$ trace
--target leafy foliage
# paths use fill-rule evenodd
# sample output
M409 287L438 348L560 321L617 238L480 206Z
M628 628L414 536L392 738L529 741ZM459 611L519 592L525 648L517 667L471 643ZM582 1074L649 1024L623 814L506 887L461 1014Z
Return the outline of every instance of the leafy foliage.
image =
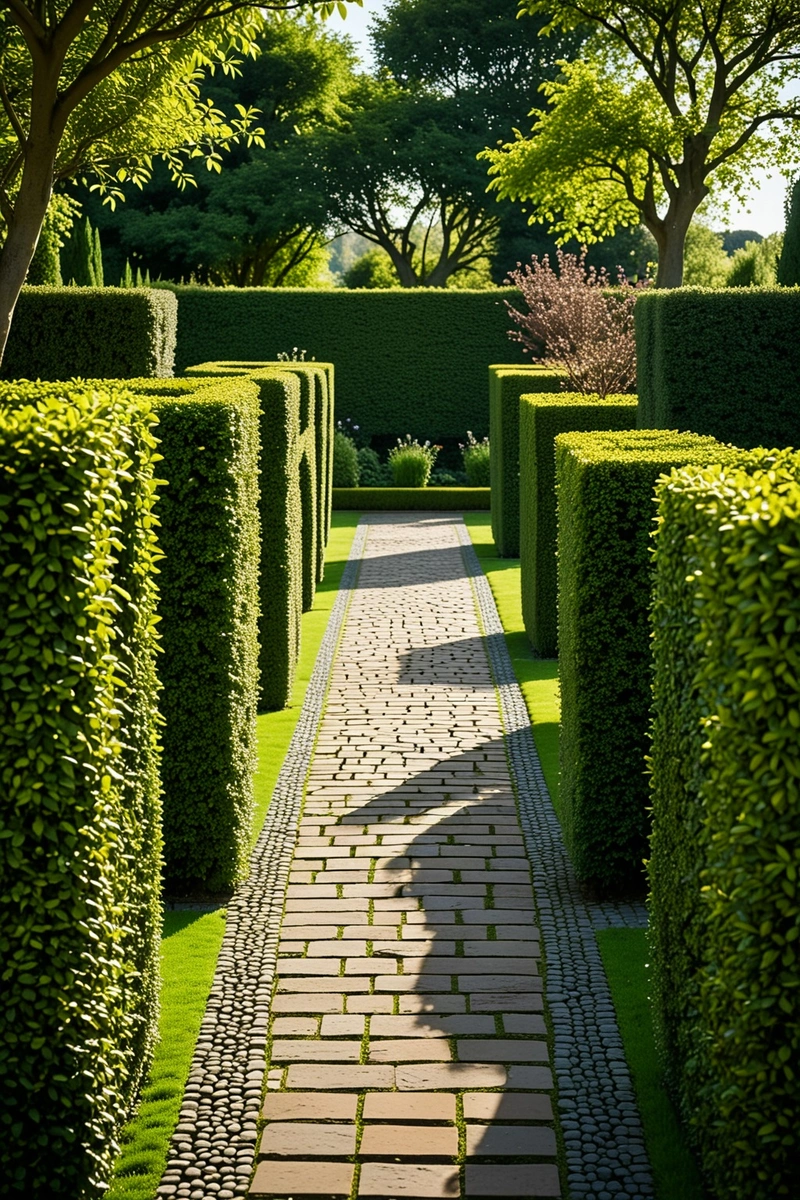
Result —
M638 359L639 427L644 428L676 428L710 435L744 447L800 445L800 413L796 400L800 387L800 348L796 334L800 311L800 294L792 290L744 288L733 290L680 289L670 292L647 290L636 301L635 318ZM686 364L691 362L691 383L687 382Z
M490 446L489 437L484 437L480 442L475 438L471 431L467 431L467 443L460 444L464 469L469 487L490 487Z
M518 419L519 502L522 615L526 633L536 653L543 658L555 656L557 648L557 543L555 437L568 431L632 429L636 423L636 398L631 396L593 397L560 391L563 381L559 376L541 375L526 381L517 405ZM503 466L506 487L513 485L513 475ZM513 443L509 437L506 447L513 468ZM514 428L505 416L510 432Z
M724 249L722 236L714 232L706 225L696 219L687 231L684 252L683 285L710 288L720 288L727 285L732 261Z
M397 444L389 451L389 462L394 486L399 488L416 487L426 487L440 447L431 445L430 441L420 444L416 438L412 440L411 435L407 434L404 440L397 438Z
M338 428L334 434L333 487L340 488L350 488L359 486L360 470L360 464L358 451L353 440Z
M800 284L800 177L798 177L791 186L786 204L786 229L777 274L777 282L785 286L795 286Z
M451 511L488 510L490 506L490 489L476 489L450 486L442 487L424 487L414 486L404 487L386 486L366 487L362 486L356 489L337 489L334 495L334 507L339 510L410 511L414 510Z
M564 368L573 392L603 396L633 389L636 375L636 350L633 320L633 307L638 293L620 272L618 289L611 294L606 272L585 267L585 251L579 257L557 250L558 273L552 269L547 255L541 262L534 256L531 263L510 273L509 278L520 290L529 311L522 313L506 301L509 316L519 328L508 335L521 343L529 354L550 366Z
M743 452L707 437L664 430L628 430L620 432L564 433L556 439L558 510L558 630L561 707L559 803L566 842L579 877L607 891L643 886L642 862L646 851L648 788L644 768L651 694L650 635L649 616L652 573L650 538L654 516L653 491L658 477L675 465L740 461Z
M0 830L5 848L0 864L0 950L3 966L0 1048L3 1188L8 1196L60 1196L74 1200L102 1193L119 1132L152 1054L158 1011L158 939L160 928L161 821L157 729L156 539L153 416L119 386L0 384L0 604L2 612L0 691L0 774L4 797Z
M652 739L653 838L649 867L655 1000L662 1046L674 1086L713 1193L737 1200L769 1200L795 1192L798 1082L794 1066L800 1045L798 934L800 928L797 748L798 672L800 460L796 454L758 452L740 472L730 467L675 471L660 483L653 614L655 670Z
M778 265L781 257L783 240L783 234L775 233L757 242L753 241L746 242L744 247L734 253L727 279L727 287L774 287L777 282Z

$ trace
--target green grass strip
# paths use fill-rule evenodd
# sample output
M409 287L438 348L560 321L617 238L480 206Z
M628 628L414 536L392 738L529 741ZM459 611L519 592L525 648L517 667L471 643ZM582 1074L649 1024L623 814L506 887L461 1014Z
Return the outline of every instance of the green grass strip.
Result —
M121 1132L121 1147L106 1200L153 1200L165 1166L170 1139L178 1120L183 1094L225 927L224 909L208 914L175 911L165 915L162 945L162 979L160 1039L137 1113ZM276 782L301 711L304 698L344 570L360 513L334 513L326 557L325 580L318 585L314 609L303 615L301 653L291 704L286 710L258 716L258 743L259 763L255 781L256 801L252 840L254 844L264 820Z
M209 913L171 912L165 914L162 941L162 1005L160 1021L160 1038L137 1114L124 1128L121 1135L121 1147L106 1200L152 1200L166 1165L169 1142L179 1116L184 1090L225 927L225 909Z
M646 1144L654 1175L658 1200L703 1200L704 1194L701 1178L674 1108L664 1086L655 1043L652 1014L649 1000L648 955L647 932L642 929L615 928L595 932L609 983L643 1123Z
M465 513L464 520L484 572L488 579L503 627L515 674L520 685L531 720L536 747L554 806L558 813L558 750L560 706L557 660L543 660L535 657L525 632L522 617L519 559L498 558L491 532L491 518L489 513Z

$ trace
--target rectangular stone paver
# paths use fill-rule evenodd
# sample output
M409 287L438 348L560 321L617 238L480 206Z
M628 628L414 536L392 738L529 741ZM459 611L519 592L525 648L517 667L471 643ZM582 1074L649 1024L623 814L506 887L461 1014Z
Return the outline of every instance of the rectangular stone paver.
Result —
M352 1188L353 1162L361 1164L357 1195L388 1200L480 1196L531 1197L560 1195L557 1164L519 1160L554 1158L556 1148L545 1023L539 932L494 685L454 523L458 516L371 515L365 551L330 679L287 895L270 1032L271 1060L257 1170L250 1197L346 1196ZM460 1177L457 1100L466 1120L466 1168ZM355 1124L360 1111L363 1124L359 1144Z

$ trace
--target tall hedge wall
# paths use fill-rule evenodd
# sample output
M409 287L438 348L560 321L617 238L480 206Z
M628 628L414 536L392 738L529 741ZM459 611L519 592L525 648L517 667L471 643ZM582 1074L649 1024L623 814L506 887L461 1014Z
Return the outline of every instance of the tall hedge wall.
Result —
M527 392L559 392L566 373L535 365L520 366L492 365L489 370L490 466L492 535L500 557L518 557L520 552L520 469L519 412L521 395Z
M25 287L22 291L17 304L2 365L2 377L6 379L68 380L75 378L104 378L167 377L173 374L178 319L176 297L168 290L145 288L138 289L57 287Z
M0 1174L4 1196L81 1198L99 1194L116 1149L116 1137L149 1062L157 1029L161 843L157 727L155 538L152 416L126 392L114 386L0 384L0 784L2 788L0 878L0 1076Z
M646 291L638 298L635 309L640 427L690 430L743 446L800 446L800 339L796 336L800 321L800 290L741 288L724 290L684 289Z
M519 450L520 543L522 610L526 633L535 651L542 657L554 657L557 649L556 469L554 440L558 434L569 431L632 429L636 422L636 397L621 395L604 399L573 393L558 392L553 394L529 393L521 396L519 404Z
M306 612L313 607L316 585L323 578L325 553L331 523L334 413L333 406L333 365L328 363L282 362L249 362L224 361L203 363L188 367L185 373L190 378L249 375L255 371L276 370L296 375L300 382L300 427L298 447L301 488L303 555L303 607Z
M712 1194L738 1200L764 1200L796 1194L800 1039L800 800L798 744L800 696L800 456L762 454L748 469L676 470L660 484L653 615L654 676L652 774L653 830L649 863L654 996L662 1051Z
M649 606L652 579L651 534L655 515L654 488L659 475L677 465L739 461L743 452L702 436L664 431L564 433L556 439L558 506L558 610L561 711L559 796L565 836L579 877L609 890L643 883L642 862L646 852L648 788L644 768L651 689Z
M165 482L157 507L164 560L160 568L162 656L158 669L162 682L165 881L170 893L223 891L235 885L245 874L251 831L256 746L255 721L258 692L258 585L260 554L258 467L259 449L259 397L256 385L243 379L219 381L134 381L131 386L138 394L148 394L158 417L159 473Z
M397 290L223 289L178 287L179 319L176 370L211 359L269 360L297 345L317 360L336 363L337 413L358 423L365 433L391 435L410 433L421 438L463 437L468 428L480 438L490 431L485 371L491 362L524 362L522 348L508 338L509 323L503 299L518 297L516 290L454 291L433 288Z

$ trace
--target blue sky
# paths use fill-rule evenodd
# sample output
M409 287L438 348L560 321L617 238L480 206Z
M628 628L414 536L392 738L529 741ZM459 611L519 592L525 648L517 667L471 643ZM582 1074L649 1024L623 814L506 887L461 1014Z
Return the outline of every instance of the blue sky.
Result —
M726 220L711 219L710 223L716 228L751 229L765 235L784 228L784 203L786 192L786 180L777 172L771 173L765 169L758 173L747 205L741 207L734 202ZM388 0L364 0L362 9L354 4L348 5L348 14L344 22L335 13L330 20L330 28L334 31L342 31L353 37L359 47L366 66L371 65L367 31L370 17L384 10Z

